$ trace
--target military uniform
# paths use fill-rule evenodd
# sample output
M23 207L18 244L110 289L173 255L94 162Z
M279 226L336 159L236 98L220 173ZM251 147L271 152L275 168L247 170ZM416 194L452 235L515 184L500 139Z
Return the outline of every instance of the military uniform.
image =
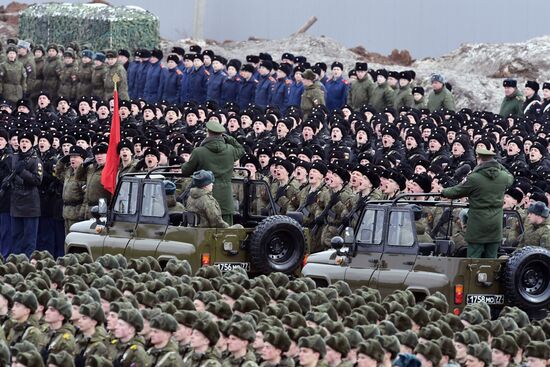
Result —
M68 64L64 64L60 72L59 79L60 83L59 86L58 95L69 99L71 102L76 100L77 94L76 96L78 81L78 75L79 71L75 61L74 63Z
M441 90L437 91L432 91L428 97L427 108L432 112L441 109L449 110L454 111L455 109L455 104L454 99L450 91L444 86Z
M255 354L251 351L248 351L245 355L245 356L238 358L231 356L223 361L222 367L257 367L256 358Z
M0 93L5 99L14 103L23 98L23 95L26 93L27 87L26 81L27 77L25 69L22 63L19 60L11 61L6 60L6 62L0 64Z
M314 107L318 105L325 105L325 98L319 82L314 82L312 85L305 87L301 98L301 102L300 106L304 115L304 122L307 118L307 117Z
M519 248L526 246L538 246L550 249L550 224L547 219L543 223L539 224L532 224L527 228L526 228L524 233L519 236L518 241L519 242L518 247Z
M40 91L39 86L37 82L36 66L34 56L29 53L25 56L18 56L18 60L23 64L27 78L26 83L27 81L27 86L26 90L30 95L34 95Z
M40 330L36 321L30 319L25 322L19 323L14 322L9 332L6 336L6 341L10 347L18 343L25 341L29 342L38 347L36 348L41 348L45 343L45 336Z
M75 171L70 166L66 166L63 162L59 161L55 168L55 176L64 181L62 197L63 201L63 218L65 221L65 230L67 234L71 225L83 219L84 205L84 198L85 194L83 189L86 184L85 168L81 166Z
M347 211L351 210L352 199L353 195L349 189L344 188L338 192L334 192L330 189L330 196L329 202L336 202L329 208L325 218L327 225L322 229L321 242L325 248L330 248L330 242L332 238L338 234L337 231L338 227L342 224L342 220Z
M190 367L220 367L222 366L217 357L215 353L211 348L207 352L203 353L198 353L193 351L189 353L183 361L183 366Z
M131 367L133 366L148 367L152 365L151 355L150 357L144 348L144 340L140 337L136 337L126 343L117 343L117 352L113 365L119 367Z
M288 183L282 186L277 180L271 184L270 191L275 203L280 207L279 214L286 214L287 211L293 211L297 209L300 203L298 194L299 194L299 185L297 181L291 178Z
M63 66L61 60L57 57L47 57L44 63L43 69L42 71L44 80L43 81L42 87L45 92L48 93L52 100L55 100L60 95L58 94L60 82L60 77Z
M43 86L44 76L43 72L45 61L44 55L40 57L35 57L34 62L35 60L35 68L36 80L34 92L32 91L34 90L29 90L30 95L32 100L35 101L38 96L38 92L42 91L43 90Z
M89 214L89 209L98 204L100 198L105 198L109 203L111 195L108 191L104 189L103 185L101 182L101 176L104 166L104 165L99 166L95 163L86 167L86 189L84 195L84 206L86 207L83 214L85 219Z
M368 76L366 76L360 80L356 80L352 81L347 100L348 104L355 110L359 110L364 104L368 104L370 102L370 98L372 94L372 90L374 87L374 83L370 80Z
M377 112L383 112L386 107L393 107L393 93L391 88L386 82L381 84L376 84L374 88L372 89L372 93L369 100L369 104L375 108Z
M190 191L188 199L185 206L186 210L197 214L200 218L199 227L208 228L227 228L229 225L222 218L222 214L220 206L217 200L214 198L212 193L202 188L193 187Z
M522 117L523 115L523 106L524 98L517 89L511 96L505 96L501 104L499 114L503 117L513 116Z
M104 89L105 91L104 82L105 74L107 70L104 64L94 65L93 67L91 81L92 91L92 95L101 99L104 95Z
M80 333L75 339L76 344L75 357L75 367L83 367L89 365L89 358L95 355L101 355L105 356L108 355L108 349L106 344L108 340L108 336L105 330L102 326L97 326L94 334L90 338Z
M152 348L146 352L152 357L152 366L157 367L179 367L184 365L176 344L174 341L170 341L163 349Z
M65 323L60 329L56 330L50 330L46 335L46 344L42 350L41 354L42 354L44 360L47 360L47 355L58 353L62 351L65 351L72 355L75 353L76 347L76 343L74 335L74 329L72 325Z
M83 96L87 97L92 96L93 87L92 82L92 77L94 70L92 61L87 63L81 63L78 72L78 83L76 91L76 97L79 98Z
M103 93L102 95L105 101L108 101L113 95L114 89L114 85L113 78L116 74L119 78L117 85L118 94L120 99L125 100L129 100L127 79L127 75L126 71L122 65L121 66L118 62L113 65L105 65L106 70L104 75L103 82Z
M409 85L399 88L399 89L395 95L394 100L394 108L398 111L403 107L413 107L414 103L415 102L412 94L412 90L409 83Z

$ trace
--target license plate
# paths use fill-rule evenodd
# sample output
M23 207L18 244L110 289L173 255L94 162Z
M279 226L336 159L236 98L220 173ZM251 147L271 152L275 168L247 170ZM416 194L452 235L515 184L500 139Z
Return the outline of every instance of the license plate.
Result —
M227 272L233 270L237 268L241 268L248 272L250 271L250 263L246 262L241 262L243 263L215 263L214 265L218 267L222 272Z
M499 305L504 304L504 295L483 295L478 294L474 295L468 295L467 298L467 302L468 304L479 303L484 303L492 305Z

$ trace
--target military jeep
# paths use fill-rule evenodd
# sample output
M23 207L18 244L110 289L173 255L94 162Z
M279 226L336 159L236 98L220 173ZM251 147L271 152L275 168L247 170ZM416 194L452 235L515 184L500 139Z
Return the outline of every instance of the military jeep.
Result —
M353 288L366 286L378 289L383 297L397 290L411 290L419 303L432 293L439 291L447 296L451 310L458 315L467 304L486 302L496 315L506 305L515 305L534 315L543 313L550 303L550 251L537 247L526 247L518 249L503 242L499 249L499 259L478 259L466 258L466 247L458 248L453 240L452 229L456 222L456 212L468 205L452 201L413 201L409 194L404 194L391 201L373 201L366 204L355 228L346 228L346 240L339 236L332 239L332 249L311 255L307 258L302 274L313 279L319 286L326 286L339 280L344 280ZM434 227L438 226L440 230L432 234L433 242L421 243L418 238L413 203L431 209L437 208L446 213ZM505 228L511 221L518 224L519 233L524 232L521 218L516 211L505 211L503 220Z
M162 266L171 258L188 260L195 272L201 266L214 265L224 272L240 267L252 274L263 274L278 271L290 274L298 272L303 262L307 246L299 212L286 215L275 215L274 204L266 181L251 179L248 170L237 169L240 174L232 180L234 199L234 224L240 224L245 228L201 228L197 214L191 212L169 213L163 182L166 179L179 180L182 174L170 172L171 167L165 167L143 174L125 174L119 181L109 207L102 202L91 210L93 219L73 224L65 241L66 253L89 253L94 259L105 254L123 254L128 258L152 256L158 259Z

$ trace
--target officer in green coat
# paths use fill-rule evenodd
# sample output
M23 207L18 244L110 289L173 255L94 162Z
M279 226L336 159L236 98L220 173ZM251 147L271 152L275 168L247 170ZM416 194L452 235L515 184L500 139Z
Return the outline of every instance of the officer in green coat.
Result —
M18 51L18 60L22 63L26 73L27 77L27 88L26 92L31 95L35 94L39 92L38 87L36 70L36 66L35 62L34 57L30 52L30 43L23 40L19 40L17 47Z
M92 96L99 97L97 98L102 98L104 93L104 81L106 70L105 61L106 59L105 54L99 52L94 55L94 59L93 63L94 63L91 82L92 86Z
M60 73L59 78L60 82L59 86L58 95L67 98L73 103L76 99L76 94L78 82L78 67L75 61L75 54L71 51L65 51L63 54L63 66Z
M209 121L206 123L207 137L200 145L192 151L189 161L182 165L182 172L183 176L191 176L193 173L202 169L212 171L215 178L215 182L212 194L219 203L224 221L230 225L233 225L233 217L234 207L231 180L233 176L233 169L235 161L239 160L245 153L245 151L241 144L234 138L225 134L225 129L218 121Z
M394 98L394 107L398 112L403 107L413 107L414 101L410 84L412 77L410 71L403 71L399 73L399 88Z
M304 117L305 121L311 112L314 107L320 105L325 105L324 91L321 88L320 83L315 81L316 77L315 73L310 69L306 69L302 74L304 89L304 91L301 97L301 107Z
M81 54L80 66L78 72L78 82L76 94L77 98L84 96L88 97L92 95L92 77L94 69L93 66L93 52L90 50L84 50Z
M550 224L548 223L549 209L546 204L540 201L536 201L529 206L527 219L529 224L524 233L518 239L519 243L518 247L531 246L538 246L550 249Z
M106 102L113 96L114 90L114 84L113 77L117 74L119 80L117 83L117 88L120 99L125 100L129 100L127 78L127 74L125 69L117 60L117 54L114 50L110 50L105 53L106 57L106 68L103 81L104 83L103 97Z
M192 184L186 204L186 210L197 214L199 218L199 226L206 228L226 228L230 226L223 219L221 209L217 200L213 197L212 192L214 181L215 181L213 173L210 171L201 170L196 172L192 176Z
M360 109L364 105L369 104L372 93L372 89L374 88L374 83L370 78L368 74L368 64L364 62L359 62L355 64L355 69L357 80L352 81L350 90L348 94L347 103L356 111Z
M455 104L454 99L450 91L446 88L445 84L445 80L443 76L439 74L434 74L431 78L431 83L433 90L430 94L428 98L427 108L432 112L436 111L441 109L455 111Z
M387 83L388 73L387 69L380 69L376 71L376 78L377 78L375 86L372 90L372 94L368 103L375 108L377 112L383 112L386 107L393 107L393 92L391 88Z
M98 204L100 198L105 198L108 204L112 195L106 190L101 182L101 177L105 164L108 145L104 143L95 145L92 149L92 152L94 156L94 159L84 163L86 174L86 187L84 201L84 206L86 207L83 214L86 219L89 215L89 209Z
M505 96L501 104L499 115L506 118L510 116L519 117L523 116L523 107L524 98L521 93L517 88L517 81L513 79L505 79L503 82Z
M469 204L468 219L468 225L466 229L465 239L468 244L467 253L468 258L496 258L498 249L502 240L503 210L504 193L513 181L513 176L501 165L494 159L495 153L483 148L477 148L476 152L478 164L474 170L467 177L464 183L442 190L441 196L453 199L468 197Z
M23 98L23 96L26 92L26 78L27 78L25 69L22 63L17 60L17 52L15 46L9 46L7 49L7 57L6 62L0 64L0 95L7 100L14 103Z
M63 64L58 55L59 50L57 45L53 44L48 45L46 50L47 54L42 71L43 77L43 82L42 87L45 92L50 96L51 100L57 100L59 87L60 83L60 75L63 68Z

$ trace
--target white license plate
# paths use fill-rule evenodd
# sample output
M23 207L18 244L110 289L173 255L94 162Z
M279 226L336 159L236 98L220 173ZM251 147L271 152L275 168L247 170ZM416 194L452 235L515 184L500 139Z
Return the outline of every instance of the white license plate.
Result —
M215 263L214 265L218 267L222 272L227 272L237 268L241 268L248 272L250 271L250 263L246 262L241 262L243 263Z
M479 303L484 303L492 305L499 305L504 304L504 295L483 295L478 294L474 295L468 295L467 298L467 302L468 304Z

